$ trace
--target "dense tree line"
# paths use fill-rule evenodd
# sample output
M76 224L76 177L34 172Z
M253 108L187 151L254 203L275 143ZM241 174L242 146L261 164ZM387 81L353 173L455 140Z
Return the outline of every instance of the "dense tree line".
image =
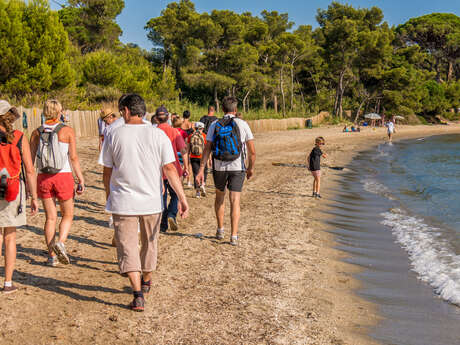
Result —
M335 2L317 12L318 28L291 23L287 13L263 11L258 17L248 12L240 14L225 9L199 13L190 0L171 2L158 16L149 20L145 27L155 49L146 51L132 44L124 45L118 40L122 32L115 20L125 6L124 0L68 0L58 12L50 10L46 0L21 1L17 0L0 0L0 13L4 19L0 22L0 93L19 98L32 94L39 95L62 94L79 105L116 99L124 91L137 91L152 101L166 101L178 98L202 105L213 103L219 107L219 100L226 94L234 95L240 99L243 110L259 109L284 115L312 113L327 109L341 119L345 109L353 110L353 118L366 111L432 116L460 106L460 19L457 15L435 13L412 19L396 27L390 27L384 20L382 11L378 8L355 8Z

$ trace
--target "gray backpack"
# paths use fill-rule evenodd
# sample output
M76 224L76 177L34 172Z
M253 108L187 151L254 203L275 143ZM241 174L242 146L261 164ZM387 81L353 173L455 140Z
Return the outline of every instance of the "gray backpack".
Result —
M62 124L58 124L54 129L45 128L44 126L39 127L38 130L40 137L39 145L37 153L37 167L40 172L48 174L56 174L62 170L68 158L66 153L62 153L59 146L58 134L61 129L66 126Z

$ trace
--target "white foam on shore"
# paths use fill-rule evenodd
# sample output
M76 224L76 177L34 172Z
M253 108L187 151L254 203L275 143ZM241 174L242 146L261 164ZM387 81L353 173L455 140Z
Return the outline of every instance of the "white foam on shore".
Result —
M390 227L397 241L408 253L413 270L418 274L419 279L431 285L439 296L449 302L460 306L460 255L455 254L449 242L441 237L442 234L439 228L431 227L424 223L423 219L410 216L400 209L394 209L390 212L381 213L384 218L382 224Z
M372 179L365 179L363 182L363 188L368 192L379 195L383 196L391 200L395 200L393 196L391 195L390 190L389 188L377 181Z

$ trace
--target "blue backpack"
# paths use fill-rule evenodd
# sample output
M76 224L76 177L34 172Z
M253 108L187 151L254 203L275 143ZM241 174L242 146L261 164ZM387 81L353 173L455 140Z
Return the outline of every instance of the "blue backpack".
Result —
M214 133L213 138L213 158L217 159L221 161L233 161L241 156L242 148L242 144L239 129L233 118L224 118L219 120L216 124Z

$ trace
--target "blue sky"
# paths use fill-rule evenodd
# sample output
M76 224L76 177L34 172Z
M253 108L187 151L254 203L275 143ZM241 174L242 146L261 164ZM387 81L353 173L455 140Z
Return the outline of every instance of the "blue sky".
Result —
M298 25L305 24L317 26L315 16L318 8L325 9L332 2L324 0L287 0L283 1L277 0L233 0L228 2L211 0L192 0L199 12L208 12L214 9L229 9L239 13L248 11L258 15L264 9L271 11L285 12L289 13L290 19ZM436 12L460 14L460 0L350 0L339 2L347 3L357 7L369 7L376 6L382 8L386 21L391 25L397 25L405 22L410 18ZM125 0L125 8L117 20L123 31L121 39L124 43L135 43L146 49L150 49L154 46L148 41L144 27L150 18L159 16L170 0ZM51 8L57 9L60 7L51 1ZM62 4L66 1L56 0Z

